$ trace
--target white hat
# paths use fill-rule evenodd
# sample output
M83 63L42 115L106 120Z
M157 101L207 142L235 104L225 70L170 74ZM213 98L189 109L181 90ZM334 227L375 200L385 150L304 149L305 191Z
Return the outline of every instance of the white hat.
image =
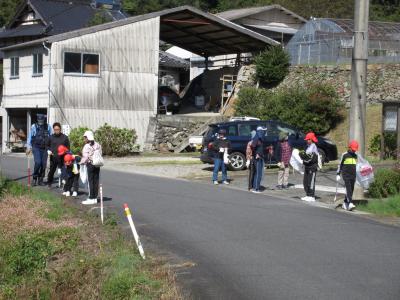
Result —
M84 137L85 137L90 141L94 141L94 135L92 131L87 131L84 133Z
M267 128L266 127L258 126L256 130L260 130L267 131Z

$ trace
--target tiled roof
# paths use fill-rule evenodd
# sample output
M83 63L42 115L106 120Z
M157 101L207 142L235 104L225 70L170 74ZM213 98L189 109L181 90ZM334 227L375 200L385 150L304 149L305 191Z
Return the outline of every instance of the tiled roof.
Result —
M174 55L163 51L160 51L159 54L159 58L160 66L168 67L185 69L189 69L190 68L190 64L189 62Z

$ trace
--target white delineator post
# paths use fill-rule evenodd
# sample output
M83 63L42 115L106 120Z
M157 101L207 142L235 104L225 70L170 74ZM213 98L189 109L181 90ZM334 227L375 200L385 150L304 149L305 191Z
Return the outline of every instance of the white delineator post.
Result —
M125 202L124 207L124 209L134 237L136 243L138 248L139 252L143 259L145 259L145 256L144 251L134 224L132 218L130 210L127 204Z
M101 183L100 185L100 205L101 217L101 221L103 225L104 223L104 214L103 199L103 188Z

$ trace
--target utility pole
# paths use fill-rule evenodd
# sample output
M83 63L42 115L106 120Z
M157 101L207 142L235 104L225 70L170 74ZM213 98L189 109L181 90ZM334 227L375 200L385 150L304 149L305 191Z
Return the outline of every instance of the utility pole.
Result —
M365 156L365 138L366 116L366 101L367 79L368 47L368 30L369 8L369 0L355 0L354 19L354 32L353 37L354 45L352 57L352 82L351 95L350 120L349 139L358 141L359 145L359 153L363 156ZM363 189L357 186L354 192L354 198L359 200L363 198Z

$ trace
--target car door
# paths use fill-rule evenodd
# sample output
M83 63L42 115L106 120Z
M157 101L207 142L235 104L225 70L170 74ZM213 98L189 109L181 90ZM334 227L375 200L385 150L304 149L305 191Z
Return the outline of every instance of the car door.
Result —
M245 153L248 142L252 139L252 132L254 132L255 133L257 126L258 125L250 122L244 122L238 124L239 136L240 142L242 146L241 146L244 152L242 153Z
M238 134L238 124L236 123L231 123L233 124L226 125L223 127L226 131L226 138L230 141L231 145L230 153L235 152L233 151L238 151L243 148L242 144L243 144Z

